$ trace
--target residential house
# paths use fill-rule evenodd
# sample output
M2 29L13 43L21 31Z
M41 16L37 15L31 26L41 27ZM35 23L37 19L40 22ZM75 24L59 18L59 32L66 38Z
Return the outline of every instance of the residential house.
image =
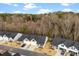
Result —
M0 36L1 40L4 40L4 41L20 41L23 42L23 44L25 44L25 46L21 48L30 50L31 49L31 50L34 50L35 48L42 47L42 48L45 46L46 43L47 42L48 38L47 36L40 36L40 35L38 36L38 35L33 35L33 34L22 34L22 33L16 33L16 32L0 32L0 35L2 35ZM2 36L2 37L1 37Z
M20 33L16 33L18 34L14 37L14 41L16 41L23 35Z
M75 45L76 47L76 42L74 45L74 41L68 39L58 38L54 38L52 42L52 48L54 48L58 49L58 53L61 53L59 54L64 55L66 53L64 52L68 52L71 53L69 51L73 50L72 47L73 46ZM77 46L78 46L78 45L77 44ZM75 49L75 51L76 51L76 50ZM61 52L59 52L59 51L60 51Z
M9 41L9 38L5 35L3 35L3 40L5 41Z
M54 38L52 41L52 48L57 49L58 49L58 45L59 47L61 43L62 44L65 40L61 38Z
M69 48L70 56L79 56L79 42L74 42L74 45L70 47Z
M37 48L38 47L44 47L48 39L48 37L44 36L31 35L24 34L17 40L20 41L24 41L22 42L26 43L27 46L30 45Z
M0 41L3 41L3 37L1 35L0 37Z
M61 55L64 55L66 53L64 52L69 52L69 47L73 46L74 42L74 41L66 39L65 40L62 44L59 44L58 47L60 51L61 49Z

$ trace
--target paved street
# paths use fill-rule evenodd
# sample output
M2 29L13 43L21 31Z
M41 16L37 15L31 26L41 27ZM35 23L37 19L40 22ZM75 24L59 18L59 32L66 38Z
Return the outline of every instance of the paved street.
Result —
M46 55L35 52L22 49L16 48L11 47L7 46L0 45L0 49L8 50L8 51L21 54L21 55L30 56L44 56Z

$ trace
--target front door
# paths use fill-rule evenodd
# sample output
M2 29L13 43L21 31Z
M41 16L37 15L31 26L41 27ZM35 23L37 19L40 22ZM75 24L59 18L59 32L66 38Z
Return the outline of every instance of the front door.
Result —
M65 49L61 48L60 47L61 53L59 54L64 55L64 53L67 51Z
M77 56L77 53L72 51L69 51L71 57L72 56Z

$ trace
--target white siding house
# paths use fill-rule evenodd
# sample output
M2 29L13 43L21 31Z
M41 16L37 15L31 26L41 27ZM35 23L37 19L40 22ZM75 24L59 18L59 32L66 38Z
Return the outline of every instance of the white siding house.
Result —
M58 38L55 38L53 41L52 46L56 47L60 52L61 50L60 54L63 55L64 55L66 51L67 54L65 55L76 56L74 55L79 55L79 42L75 42L71 40L67 39L66 39L62 42L63 39L61 38L62 39ZM58 53L59 53L59 52L58 51Z
M74 42L74 45L70 47L69 48L70 55L74 55L79 56L79 42Z
M79 51L73 46L71 47L69 47L68 50L70 53L71 55L72 53L75 57L76 54L77 56Z
M55 38L53 39L52 40L52 48L58 49L59 46L59 48L62 47L62 45L65 40L61 38Z
M58 49L60 49L61 48L66 50L67 52L68 50L68 49L63 43L58 45Z
M32 50L33 50L38 47L37 42L35 39L32 39L31 41L26 38L26 39L23 40L23 43L26 44L23 48L22 46L23 49Z
M1 35L0 37L0 41L3 41L3 37Z
M3 40L5 41L9 41L9 38L5 35L3 35Z

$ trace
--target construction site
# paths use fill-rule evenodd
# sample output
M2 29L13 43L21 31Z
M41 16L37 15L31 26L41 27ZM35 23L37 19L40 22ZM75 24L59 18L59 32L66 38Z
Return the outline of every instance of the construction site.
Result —
M51 38L50 38L46 36L34 35L30 34L26 34L13 32L0 32L0 56L79 56L79 42L74 41L65 39L63 38L53 38L55 39ZM53 40L51 42L48 40Z
M4 53L4 52L9 51L10 52L11 50L13 50L13 49L22 49L22 50L26 50L26 53L27 51L31 51L31 52L38 53L37 55L39 55L40 54L40 56L45 55L45 56L54 56L56 54L56 51L53 49L51 48L51 45L50 42L48 42L48 37L42 37L42 36L39 37L38 35L37 37L32 35L32 36L28 35L27 36L25 35L25 36L22 34L21 33L18 33L14 36L14 38L10 37L10 35L13 35L13 33L10 33L10 32L4 33L4 32L0 32L0 51L1 53ZM27 56L27 54L23 56ZM34 55L36 56L35 54L33 54L33 57ZM21 54L20 52L17 52ZM24 37L26 38L24 39ZM41 39L43 40L41 41ZM31 56L30 54L29 56ZM37 40L36 39L37 38ZM7 47L5 48L5 47ZM15 33L14 34L15 34ZM26 37L25 36L26 36ZM29 36L29 37L28 37ZM36 37L36 38L35 37ZM39 40L40 39L40 40ZM3 47L2 47L3 46ZM4 46L5 46L5 47ZM4 48L3 47L4 47ZM14 52L13 53L14 53ZM6 56L6 55L5 55Z

